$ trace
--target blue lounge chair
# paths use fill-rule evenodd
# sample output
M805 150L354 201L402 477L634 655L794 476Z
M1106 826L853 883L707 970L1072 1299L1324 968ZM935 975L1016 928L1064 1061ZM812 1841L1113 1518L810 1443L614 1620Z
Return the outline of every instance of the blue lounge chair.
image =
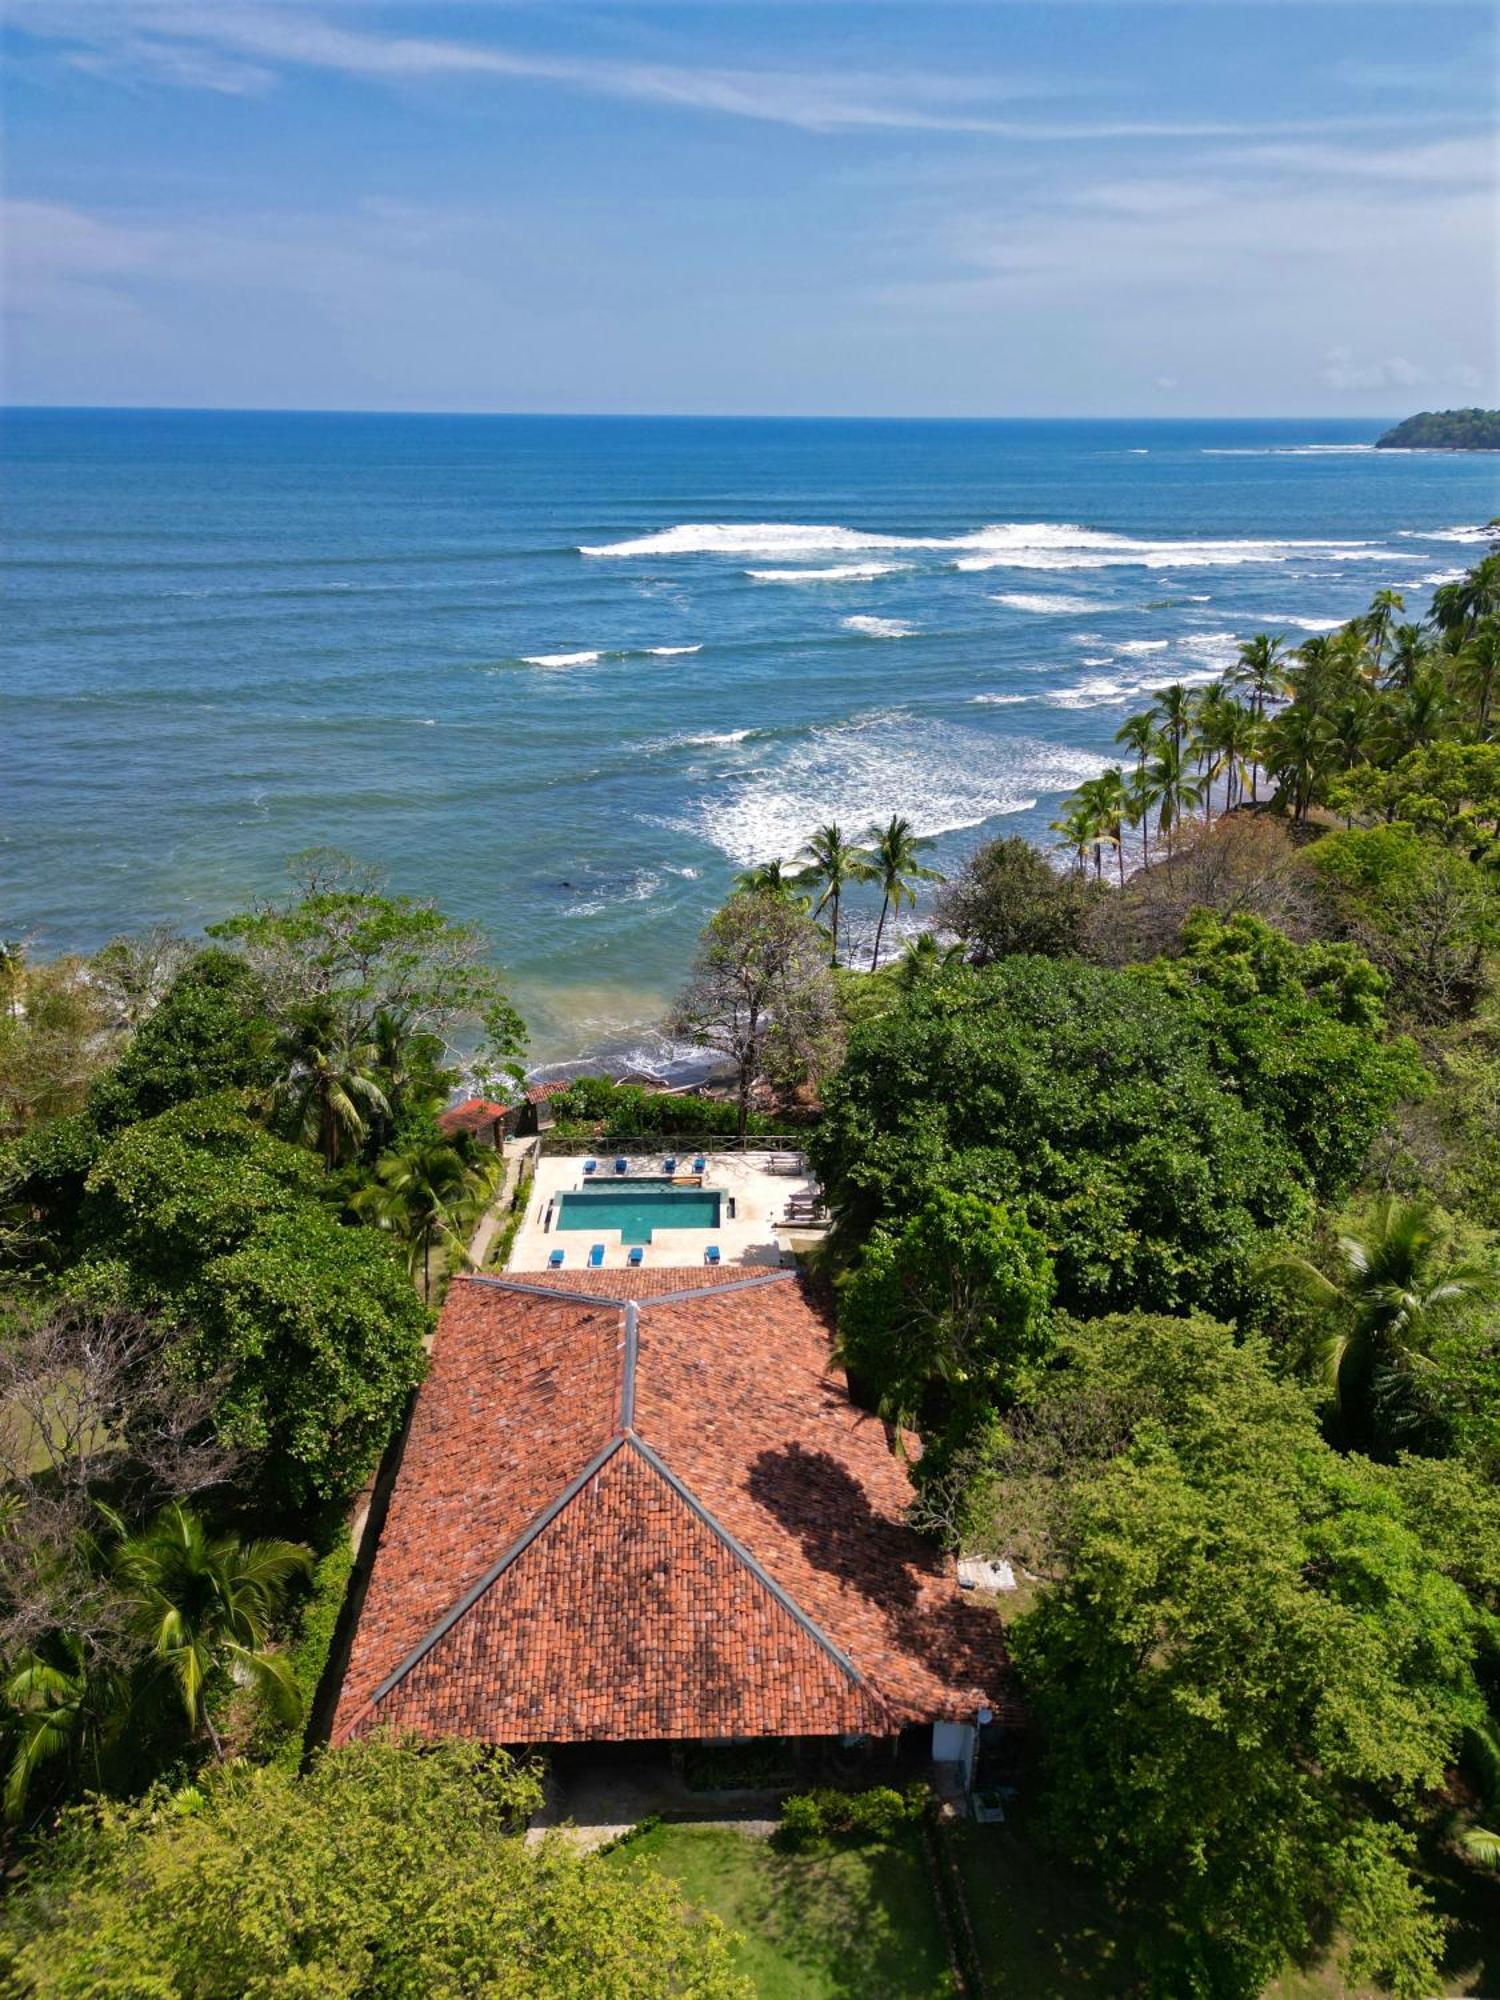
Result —
M626 1174L628 1167L628 1162L626 1158L622 1157L617 1157L614 1163L614 1171L616 1175L622 1175Z
M667 1156L664 1162L664 1172L669 1175L675 1174L677 1167L677 1155Z
M549 1253L548 1264L548 1269L559 1269L563 1267L565 1254L563 1248L555 1248Z
M705 1249L704 1258L705 1264L712 1266L718 1266L721 1262L721 1254L720 1247L716 1244L711 1244Z
M631 1267L638 1267L643 1264L644 1250L642 1246L637 1245L632 1247L629 1252L628 1262Z
M585 1176L589 1176L595 1174L597 1170L597 1160L592 1157L584 1159L582 1170Z
M693 1166L693 1172L700 1174L706 1172L706 1156L700 1155L694 1159Z
M603 1266L605 1254L605 1246L601 1243L595 1243L591 1248L588 1254L588 1263L591 1268L598 1268Z

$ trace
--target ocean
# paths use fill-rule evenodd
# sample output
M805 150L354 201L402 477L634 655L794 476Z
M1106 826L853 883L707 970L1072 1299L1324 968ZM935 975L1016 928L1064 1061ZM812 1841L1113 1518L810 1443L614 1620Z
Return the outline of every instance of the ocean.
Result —
M1258 628L1301 639L1356 614L1383 585L1403 590L1411 616L1477 553L1481 525L1500 509L1493 457L1372 451L1379 424L1347 422L819 422L21 410L4 417L3 819L0 823L0 933L46 953L94 948L119 931L164 922L188 931L277 888L289 853L328 843L382 865L394 885L487 926L544 1062L602 1052L672 1066L653 1030L689 962L697 929L743 867L795 851L824 820L859 831L897 811L910 816L942 869L1001 829L1043 840L1066 792L1113 757L1113 732L1156 684L1209 681Z

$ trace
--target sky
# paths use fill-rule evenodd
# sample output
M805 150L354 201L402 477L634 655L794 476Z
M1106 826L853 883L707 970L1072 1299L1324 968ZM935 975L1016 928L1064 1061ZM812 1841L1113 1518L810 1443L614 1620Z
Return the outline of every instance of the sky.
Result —
M1497 9L1456 0L1112 0L679 1L661 6L514 0L6 0L0 32L6 120L0 397L12 403L534 412L924 416L1372 416L1500 400L1497 336Z

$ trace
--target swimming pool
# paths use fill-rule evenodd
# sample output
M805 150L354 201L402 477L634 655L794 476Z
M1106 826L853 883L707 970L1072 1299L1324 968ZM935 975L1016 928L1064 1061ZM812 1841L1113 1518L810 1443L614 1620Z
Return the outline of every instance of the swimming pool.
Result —
M716 1229L720 1226L722 1197L718 1190L674 1186L660 1182L649 1183L642 1177L632 1181L564 1191L559 1197L555 1226L557 1231L619 1231L623 1244L650 1244L654 1228Z

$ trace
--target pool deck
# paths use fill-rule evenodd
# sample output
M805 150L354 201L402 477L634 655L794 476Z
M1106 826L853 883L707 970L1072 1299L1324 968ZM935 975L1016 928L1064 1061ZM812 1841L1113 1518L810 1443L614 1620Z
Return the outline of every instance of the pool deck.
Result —
M717 1243L723 1265L773 1267L792 1260L796 1240L805 1239L809 1231L780 1226L791 1198L817 1196L817 1186L799 1157L795 1172L776 1170L771 1163L787 1161L789 1155L753 1152L709 1154L701 1185L726 1195L718 1229L657 1227L644 1250L644 1268L677 1268L703 1265L706 1246ZM630 1156L627 1176L614 1174L614 1153L599 1153L596 1174L584 1176L583 1156L545 1155L539 1161L525 1220L516 1235L507 1268L516 1273L545 1270L552 1250L564 1249L566 1270L586 1270L589 1249L596 1241L605 1244L604 1268L625 1267L629 1248L618 1229L555 1229L555 1203L559 1193L584 1186L627 1188L634 1175L662 1175L666 1153ZM682 1185L694 1185L691 1155L678 1157L679 1175L688 1174Z

